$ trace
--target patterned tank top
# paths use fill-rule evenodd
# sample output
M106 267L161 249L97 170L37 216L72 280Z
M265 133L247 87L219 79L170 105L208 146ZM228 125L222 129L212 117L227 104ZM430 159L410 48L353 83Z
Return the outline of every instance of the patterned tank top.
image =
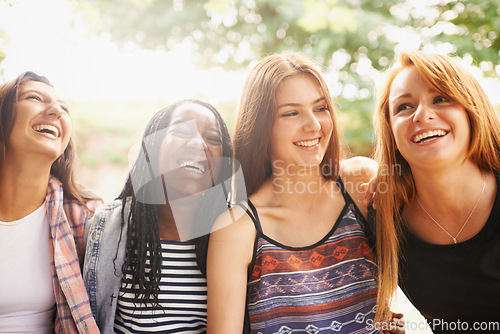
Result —
M247 321L250 326L250 333L262 334L275 333L281 334L302 333L311 334L334 333L370 333L375 332L372 325L376 310L377 284L377 268L374 255L365 236L365 220L348 194L339 177L337 181L346 203L339 217L328 234L316 244L305 247L291 247L285 246L264 235L256 209L249 200L248 204L251 211L247 210L255 225L257 232L252 263L249 267L249 275L247 289Z

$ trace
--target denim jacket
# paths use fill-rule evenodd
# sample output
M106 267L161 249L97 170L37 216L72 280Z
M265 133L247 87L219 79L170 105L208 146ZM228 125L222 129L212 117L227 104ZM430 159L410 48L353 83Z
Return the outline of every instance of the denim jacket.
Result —
M92 313L102 333L114 333L113 329L117 304L117 299L119 292L122 276L122 266L125 260L126 250L127 228L127 223L122 227L122 200L116 200L99 207L96 211L93 218L86 224L85 242L87 246L83 271L84 283L89 295L90 304ZM125 210L129 211L129 203ZM124 216L127 217L128 211Z

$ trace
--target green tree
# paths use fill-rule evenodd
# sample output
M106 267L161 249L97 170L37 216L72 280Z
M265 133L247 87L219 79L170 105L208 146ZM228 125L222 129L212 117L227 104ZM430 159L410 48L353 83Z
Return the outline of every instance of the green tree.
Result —
M342 116L346 138L353 151L358 154L370 154L373 138L370 121L374 105L373 91L374 78L392 62L395 50L411 35L414 47L424 47L429 45L444 48L461 56L470 55L488 75L498 75L499 69L495 70L500 48L500 40L497 33L500 29L500 0L483 1L479 4L472 0L442 0L424 8L420 8L417 1L378 0L353 0L349 1L331 0L212 0L206 1L190 0L80 0L81 9L92 18L94 32L108 31L114 40L122 45L134 45L151 49L170 50L180 43L191 45L194 61L199 67L223 66L227 69L245 68L250 63L267 54L288 50L300 51L313 57L324 67L334 97L342 107Z
M451 2L442 7L442 18L449 18L449 22L455 26L459 33L446 35L445 33L441 33L438 37L439 41L446 39L451 43L455 45L457 54L462 55L468 54L472 56L476 61L480 68L489 76L499 76L500 72L498 65L500 50L500 0L492 0L488 1L473 1Z

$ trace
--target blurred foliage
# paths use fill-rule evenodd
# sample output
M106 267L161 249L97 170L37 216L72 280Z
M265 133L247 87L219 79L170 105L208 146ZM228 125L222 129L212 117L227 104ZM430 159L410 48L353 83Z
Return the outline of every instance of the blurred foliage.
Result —
M78 155L83 165L89 168L95 168L102 164L111 164L128 165L128 150L135 144L140 142L147 124L153 115L174 102L161 99L157 100L133 101L109 101L103 100L91 101L70 101L71 111ZM226 120L231 119L236 101L232 100L214 105ZM227 122L228 127L232 128L232 123ZM118 122L117 115L121 115Z
M0 82L4 80L4 69L2 65L2 63L4 60L6 56L6 53L4 47L4 42L5 38L3 37L3 33L4 32L0 31Z
M440 40L446 40L456 46L456 52L460 55L469 54L486 74L490 76L498 76L500 71L497 69L495 72L495 66L498 66L500 46L500 0L491 0L487 1L470 1L452 2L443 7L443 12L442 16L450 18L450 23L456 26L467 38L457 34L447 35L443 32L438 36Z
M2 65L2 63L6 57L6 53L5 46L6 48L7 37L6 33L2 30L0 30L0 81L2 81L5 79L4 76L4 69ZM4 3L10 6L12 6L18 1L12 0L0 0L0 3Z
M331 0L207 0L78 0L78 9L87 16L91 31L96 33L107 32L119 45L169 51L181 44L191 46L193 63L201 68L221 66L229 70L244 68L265 55L286 50L299 51L311 56L323 67L332 95L342 107L340 116L347 142L354 153L369 155L372 149L373 135L370 120L374 105L373 93L375 80L379 72L391 65L395 51L411 38L413 48L425 48L430 45L435 49L445 50L462 57L467 56L479 66L486 75L497 76L500 71L498 64L500 45L500 0L479 1L469 0L434 0L428 7L417 6L418 1L376 0L353 0L349 1Z
M1 83L4 79L4 69L2 65L2 63L6 57L5 44L7 39L6 35L3 30L0 30L0 81Z

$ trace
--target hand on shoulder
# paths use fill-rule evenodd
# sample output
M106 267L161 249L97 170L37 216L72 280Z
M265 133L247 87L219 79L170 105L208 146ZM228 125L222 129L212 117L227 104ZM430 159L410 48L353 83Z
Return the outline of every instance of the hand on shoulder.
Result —
M360 210L366 218L367 206L365 199L365 192L366 186L362 185L369 183L372 178L376 176L378 167L378 165L374 160L367 157L358 156L341 161L339 174L342 179L347 191L353 199Z

